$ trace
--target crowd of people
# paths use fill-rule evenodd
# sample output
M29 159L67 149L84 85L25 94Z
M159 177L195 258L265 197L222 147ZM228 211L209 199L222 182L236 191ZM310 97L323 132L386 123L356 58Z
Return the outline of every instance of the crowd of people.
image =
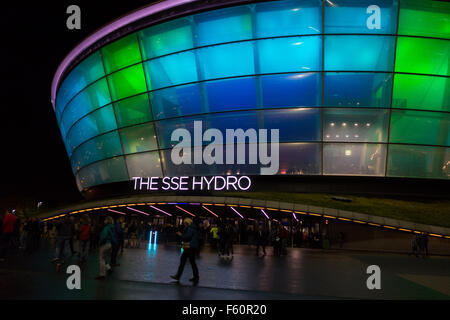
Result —
M1 220L0 251L0 262L4 261L10 255L21 250L26 254L31 254L38 250L42 239L47 240L54 249L54 257L51 261L59 268L74 257L78 258L78 264L83 265L87 260L90 253L98 252L99 262L99 274L97 279L104 279L116 267L120 266L117 259L118 255L123 253L124 248L140 248L143 242L148 239L151 231L157 231L160 236L158 243L178 242L183 249L178 271L172 278L177 280L181 277L185 264L189 260L192 267L194 276L191 280L196 284L199 280L198 271L195 260L199 257L203 247L207 244L222 258L232 260L234 255L233 244L243 244L254 245L256 256L267 254L267 247L272 246L273 256L280 256L287 255L289 246L326 247L322 244L329 241L328 236L315 232L305 232L305 228L294 227L290 230L282 224L278 223L270 225L262 221L248 224L241 224L232 219L206 219L202 220L197 217L193 219L187 218L180 224L172 224L168 221L164 224L152 224L144 217L130 216L126 218L122 216L86 215L79 216L67 215L60 219L42 222L37 218L18 218L12 210L8 210ZM428 256L428 240L425 234L415 234L411 241L412 254ZM339 247L343 247L345 237L344 233L340 232L337 239Z

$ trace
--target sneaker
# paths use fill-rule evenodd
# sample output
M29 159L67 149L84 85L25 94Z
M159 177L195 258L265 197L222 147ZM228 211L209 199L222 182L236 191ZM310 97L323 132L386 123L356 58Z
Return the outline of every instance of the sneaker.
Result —
M196 286L198 284L199 280L199 278L191 278L189 281L193 282L193 285Z
M179 277L175 276L176 275L171 275L170 278L172 278L174 280L179 281Z

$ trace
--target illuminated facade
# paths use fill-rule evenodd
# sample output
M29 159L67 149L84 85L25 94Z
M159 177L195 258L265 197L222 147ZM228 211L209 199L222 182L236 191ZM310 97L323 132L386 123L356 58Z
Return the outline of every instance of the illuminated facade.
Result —
M450 67L449 62L450 40L450 4L436 1L358 0L286 0L275 1L230 3L228 7L214 8L187 15L181 10L177 16L126 32L117 39L89 52L75 67L63 67L54 79L52 97L56 115L77 182L80 190L103 184L130 180L135 176L211 175L234 174L259 175L259 167L254 165L209 165L175 166L170 159L172 131L178 128L192 129L194 120L202 120L204 125L222 130L229 128L280 129L280 159L278 175L351 175L450 179ZM174 7L191 1L162 1ZM151 14L148 7L139 11L140 15Z

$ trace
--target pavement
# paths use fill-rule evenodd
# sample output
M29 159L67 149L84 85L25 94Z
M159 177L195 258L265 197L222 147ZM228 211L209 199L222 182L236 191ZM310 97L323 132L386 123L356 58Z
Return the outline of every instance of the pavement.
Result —
M172 244L144 245L138 249L127 248L118 258L120 265L104 280L96 280L99 269L97 252L90 254L87 263L81 267L81 289L68 290L66 282L70 274L66 274L64 267L59 273L50 261L54 253L54 248L47 242L42 244L38 251L29 255L21 252L0 263L0 299L5 300L13 299L42 300L52 299L63 300L216 300L255 300L362 299L417 299L450 300L450 257L434 256L423 258L398 254L352 252L348 251L299 248L289 248L287 256L274 257L272 248L267 248L267 256L256 256L254 247L243 245L234 247L234 258L228 261L220 259L212 248L206 247L197 261L200 277L199 286L193 286L188 280L193 274L188 261L179 283L174 282L168 277L176 273L181 252L177 246ZM381 289L368 290L366 283L369 275L366 268L371 265L380 266L381 276ZM74 255L68 264L76 264L77 259Z

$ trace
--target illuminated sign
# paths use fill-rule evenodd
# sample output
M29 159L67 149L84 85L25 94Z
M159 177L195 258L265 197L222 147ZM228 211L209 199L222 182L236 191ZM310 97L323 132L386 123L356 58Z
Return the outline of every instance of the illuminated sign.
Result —
M237 191L245 191L249 189L252 183L250 178L247 176L240 176L228 175L226 176L195 176L191 177L187 176L175 177L133 177L134 185L134 190L165 191L192 191L196 190L207 191L222 191L226 190Z

